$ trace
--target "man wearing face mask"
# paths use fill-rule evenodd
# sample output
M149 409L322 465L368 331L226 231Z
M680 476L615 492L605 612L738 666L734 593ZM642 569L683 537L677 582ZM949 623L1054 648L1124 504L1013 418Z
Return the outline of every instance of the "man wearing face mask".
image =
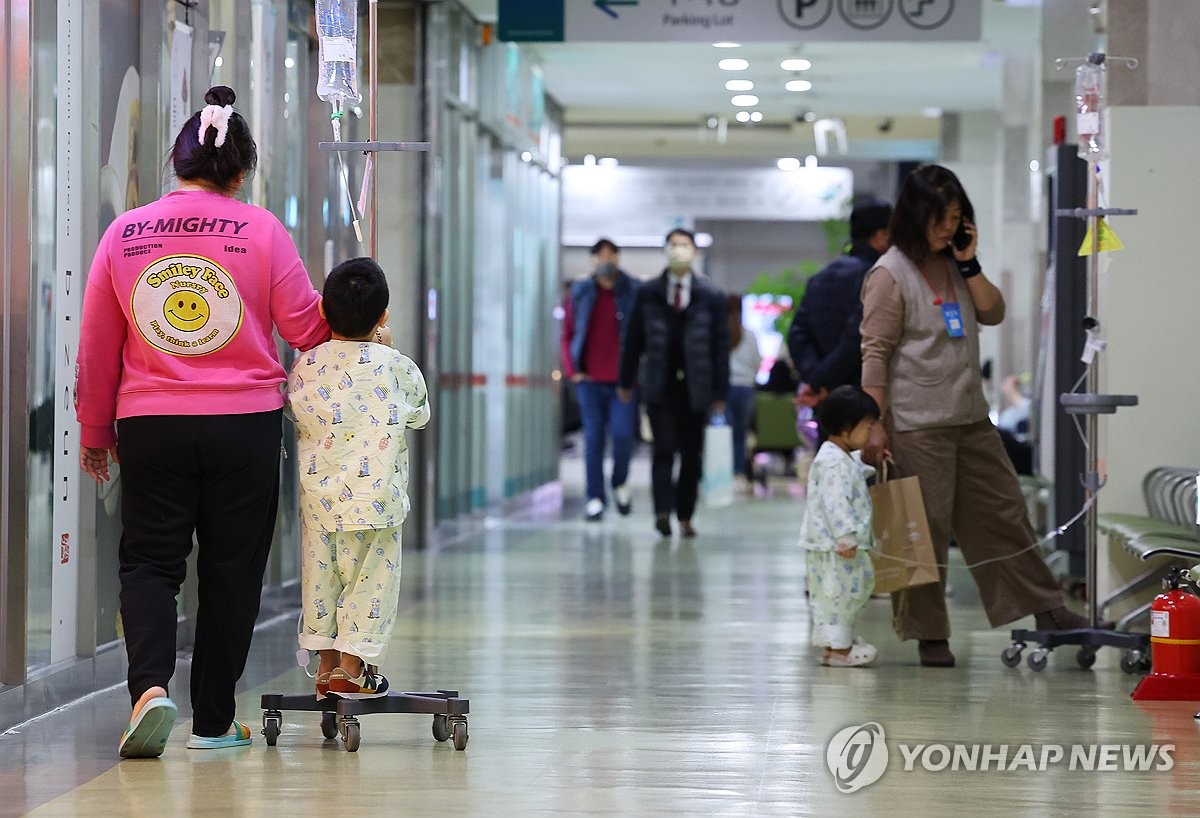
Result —
M619 247L609 239L600 239L591 248L592 275L574 284L565 312L561 340L564 375L574 383L584 432L587 500L584 513L589 521L600 521L607 505L604 475L604 463L607 438L612 438L613 469L611 479L614 500L620 514L627 515L631 512L631 497L626 483L634 444L636 404L617 398L620 341L635 298L636 281L619 269Z
M622 400L630 400L635 381L639 384L653 431L653 495L657 529L664 537L672 534L670 515L674 510L684 538L697 536L692 523L702 466L704 437L709 413L722 414L729 384L729 335L724 294L692 269L697 254L693 233L677 228L667 235L668 268L661 276L642 285L637 292L621 352L619 389ZM672 480L676 456L681 460L677 482Z

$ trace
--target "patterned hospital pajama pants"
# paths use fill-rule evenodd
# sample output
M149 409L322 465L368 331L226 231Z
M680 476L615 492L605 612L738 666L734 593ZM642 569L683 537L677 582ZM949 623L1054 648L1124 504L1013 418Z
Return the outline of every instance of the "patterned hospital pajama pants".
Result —
M848 648L853 644L854 626L859 614L871 596L875 582L872 562L867 553L861 548L849 559L837 555L834 551L807 551L807 584L811 609L812 645L840 650Z
M333 649L352 654L376 665L380 664L396 620L401 576L401 531L400 527L337 532L319 531L301 527L303 621L298 639L300 647L309 650Z

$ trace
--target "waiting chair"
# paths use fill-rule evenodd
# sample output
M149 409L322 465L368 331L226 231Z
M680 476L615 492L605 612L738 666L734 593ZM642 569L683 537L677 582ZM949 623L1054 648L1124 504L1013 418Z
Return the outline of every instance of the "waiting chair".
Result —
M784 455L788 468L792 466L795 450L802 442L797 430L797 411L792 396L784 394L764 393L756 393L754 403L754 419L755 443L753 449L753 456L761 453L779 453ZM755 476L765 487L767 480L767 469L761 468Z

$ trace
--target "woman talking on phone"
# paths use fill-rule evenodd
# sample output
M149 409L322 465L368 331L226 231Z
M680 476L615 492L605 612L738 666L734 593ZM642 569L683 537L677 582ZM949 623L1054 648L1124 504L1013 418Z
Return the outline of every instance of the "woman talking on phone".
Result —
M1036 541L1016 475L988 414L979 365L979 325L999 325L1006 311L1000 290L988 280L976 255L978 239L971 202L955 174L941 166L929 165L916 169L903 183L890 224L892 246L868 273L863 285L862 388L879 403L885 422L876 425L863 459L876 465L889 456L900 476L919 476L938 564L945 565L952 535L969 565L993 560L971 569L987 616L993 628L1034 614L1038 630L1087 627L1087 619L1065 608L1059 586L1034 545ZM921 665L953 667L943 568L940 582L893 593L894 628L902 640L918 639Z

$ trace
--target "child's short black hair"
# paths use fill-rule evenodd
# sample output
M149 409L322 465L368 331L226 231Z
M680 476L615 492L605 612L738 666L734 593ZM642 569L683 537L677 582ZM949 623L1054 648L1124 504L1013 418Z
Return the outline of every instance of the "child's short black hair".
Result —
M326 318L331 329L335 334L349 338L359 338L367 336L374 330L389 304L389 291L383 269L370 257L360 257L347 260L336 266L327 276L322 293L322 302Z
M826 436L839 435L850 431L866 418L880 420L880 411L876 400L856 386L846 385L835 388L816 408L817 420Z

